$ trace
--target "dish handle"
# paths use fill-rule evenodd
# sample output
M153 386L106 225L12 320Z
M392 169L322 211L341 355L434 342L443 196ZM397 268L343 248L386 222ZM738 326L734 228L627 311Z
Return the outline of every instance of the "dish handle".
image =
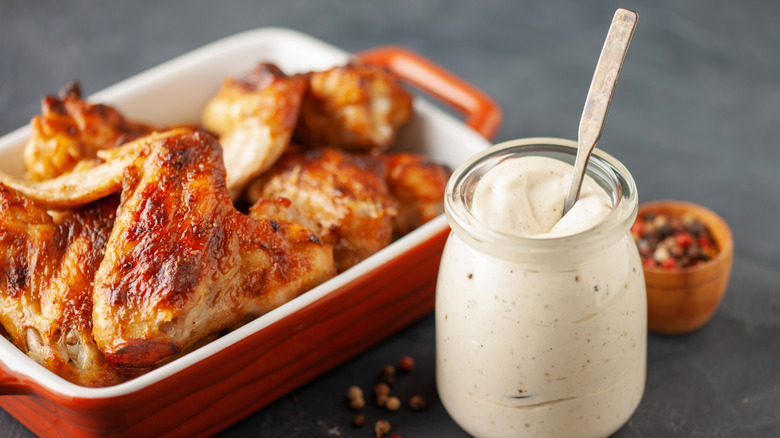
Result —
M484 92L420 55L401 47L391 46L385 46L358 53L356 57L369 64L383 66L405 80L457 109L465 115L466 124L490 141L499 127L502 120L502 111L496 102Z

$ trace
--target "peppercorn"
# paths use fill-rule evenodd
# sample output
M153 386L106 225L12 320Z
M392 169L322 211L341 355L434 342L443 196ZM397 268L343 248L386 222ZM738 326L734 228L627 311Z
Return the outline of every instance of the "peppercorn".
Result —
M649 240L645 238L639 238L636 242L638 250L639 250L640 254L646 257L653 252L652 249L652 245L651 245Z
M387 365L383 365L380 369L380 374L387 375L395 375L395 369L392 365L386 364Z
M394 383L395 369L392 365L383 365L380 369L379 374L377 378L377 382L384 383L391 385Z
M385 420L378 420L375 424L374 430L377 438L380 438L391 431L391 426L389 422Z
M379 382L381 383L377 383L374 387L374 393L376 396L383 395L387 395L390 393L390 389L389 385L383 382Z
M632 226L630 230L635 240L639 238L643 233L643 222L641 221L636 221Z
M410 398L409 402L410 408L416 411L419 411L425 408L425 401L423 397L419 395L415 395Z
M360 397L361 399L363 396L363 392L361 388L357 386L353 385L348 388L347 394L347 398L350 400Z
M365 406L365 402L364 398L361 396L350 399L349 404L350 402L350 407L354 410L360 410L364 408Z
M376 403L378 407L385 407L389 399L389 395L387 394L380 394L376 396Z
M669 252L667 248L662 246L659 246L653 253L653 259L658 262L662 263L670 257L670 256Z
M357 414L353 419L353 425L358 428L362 427L364 425L365 421L365 416L362 414Z
M691 245L686 248L686 255L690 258L697 258L701 257L701 247L697 244L699 243L692 243Z
M385 404L386 408L391 411L396 411L401 408L401 403L399 398L394 396L390 396L387 400Z
M688 247L689 246L693 243L693 236L688 232L683 231L675 236L675 237L677 244L684 248Z
M715 256L718 250L715 242L706 226L692 215L687 213L680 217L661 214L647 213L642 217L638 217L631 229L631 232L642 260L643 266L651 268L660 267L667 269L683 269L711 259Z
M400 370L407 373L411 372L413 370L415 363L413 358L409 356L403 356L399 361L398 365Z

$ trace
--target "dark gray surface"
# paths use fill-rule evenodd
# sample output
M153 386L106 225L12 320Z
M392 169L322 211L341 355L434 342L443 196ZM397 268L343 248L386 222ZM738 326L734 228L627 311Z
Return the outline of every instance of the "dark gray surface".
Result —
M616 437L767 437L780 435L780 239L777 223L780 211L778 123L780 108L780 2L770 1L525 1L307 1L262 2L246 1L43 2L1 1L0 10L0 134L24 125L38 110L40 97L76 78L88 94L208 42L247 29L278 25L298 30L352 52L394 43L418 52L494 96L506 113L495 141L534 136L574 137L595 63L614 9L623 6L639 11L640 18L600 145L626 164L637 180L641 201L672 197L699 203L718 211L731 225L735 240L735 258L730 287L718 312L706 328L688 336L669 338L650 335L648 350L648 384L640 408ZM350 384L370 385L378 367L407 353L417 358L418 370L400 383L434 401L424 413L384 414L405 437L465 437L435 399L433 364L433 319L431 315L383 343L223 432L224 437L261 436L267 437L370 436L369 427L350 429L351 414L342 403L343 392ZM5 412L0 411L0 436L23 437L32 435ZM369 422L379 415L369 410Z

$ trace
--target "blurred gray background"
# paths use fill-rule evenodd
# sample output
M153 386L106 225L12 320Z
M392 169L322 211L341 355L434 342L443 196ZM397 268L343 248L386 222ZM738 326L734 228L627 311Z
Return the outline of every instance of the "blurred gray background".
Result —
M587 89L614 10L623 6L637 11L640 17L599 146L621 160L631 171L639 187L640 202L668 197L700 203L720 213L731 226L735 240L735 260L729 290L715 318L701 331L675 339L650 335L647 393L638 411L616 437L674 436L777 436L780 432L780 244L777 219L780 214L780 148L776 133L780 116L780 1L644 1L415 1L288 0L281 2L229 1L38 1L4 0L0 2L0 134L24 125L39 109L40 97L77 78L88 94L205 44L241 31L266 26L290 27L351 52L387 45L400 45L419 53L493 96L504 110L504 121L494 141L536 136L575 137ZM350 430L341 398L353 375L372 375L379 364L412 352L418 357L420 385L433 385L433 319L429 316L382 344L225 431L223 436L330 436L335 424L342 436L370 436L369 430ZM417 416L403 417L403 436L465 436L438 405ZM19 437L30 433L0 410L0 435Z

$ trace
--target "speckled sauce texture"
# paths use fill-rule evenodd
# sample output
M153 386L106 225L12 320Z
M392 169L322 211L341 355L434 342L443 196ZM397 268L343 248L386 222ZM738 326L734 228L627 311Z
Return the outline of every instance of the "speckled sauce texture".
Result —
M454 235L449 240L440 272L440 293L436 302L437 385L442 402L459 425L474 436L537 436L541 437L606 436L624 424L636 408L644 390L646 354L646 319L644 281L635 252L628 250L633 242L627 237L600 253L582 261L563 262L552 269L494 258L475 251Z

